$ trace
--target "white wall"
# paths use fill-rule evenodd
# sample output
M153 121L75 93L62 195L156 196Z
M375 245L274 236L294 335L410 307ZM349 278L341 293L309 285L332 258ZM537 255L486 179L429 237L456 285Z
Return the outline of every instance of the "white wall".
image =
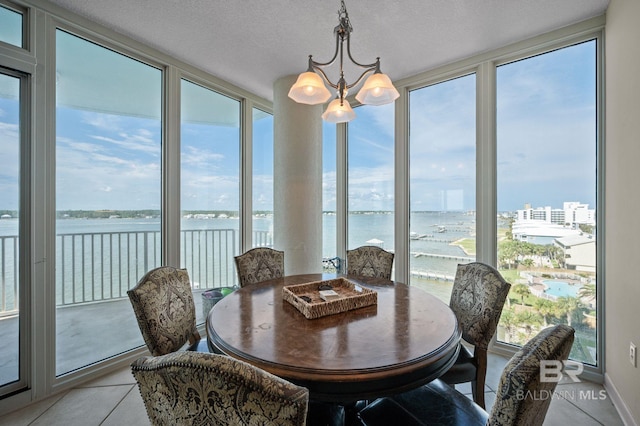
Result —
M636 213L640 208L640 193L637 189L640 171L640 0L612 0L607 12L605 40L606 54L606 146L605 223L606 227L605 250L605 321L605 371L608 388L620 397L623 407L618 407L624 418L624 411L633 418L636 424L640 423L640 367L633 368L628 359L629 344L632 340L640 349L640 271L637 266L640 253L640 222ZM627 422L633 421L627 416Z

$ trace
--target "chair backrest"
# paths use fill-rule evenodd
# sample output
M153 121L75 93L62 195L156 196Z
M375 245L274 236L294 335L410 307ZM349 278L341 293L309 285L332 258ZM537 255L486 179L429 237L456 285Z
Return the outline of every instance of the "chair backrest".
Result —
M139 281L136 286L127 292L132 305L145 342L152 355L156 356L170 353L179 350L188 340L191 345L200 340L200 336L196 328L196 317L195 306L189 276L186 270L165 266L153 269L145 274Z
M249 364L226 356L208 353L188 352L178 352L158 357L143 357L136 360L131 366L132 372L136 380L150 420L153 425L267 425L296 426L305 424L308 407L309 392L306 388L298 386Z
M486 350L496 330L503 308L505 301L511 286L496 269L489 265L478 262L458 265L449 305L455 314L462 332L462 336L464 340L481 349Z
M235 261L238 274L239 282L240 287L284 276L284 252L270 248L262 247L249 250L243 254L235 257Z
M383 249L377 246L362 246L355 249L347 251L347 274L357 276L390 279L393 265L394 254Z
M542 360L564 361L568 358L574 338L574 329L566 325L562 324L554 327L546 328L522 347L505 366L496 395L496 399L489 418L488 425L524 425L531 426L542 425L557 384L555 380L541 380L540 367Z

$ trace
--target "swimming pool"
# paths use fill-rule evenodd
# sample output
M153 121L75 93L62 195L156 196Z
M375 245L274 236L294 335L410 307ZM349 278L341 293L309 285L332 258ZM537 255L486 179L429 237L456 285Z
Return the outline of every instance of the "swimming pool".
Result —
M581 288L581 284L573 284L573 285L563 281L551 280L544 280L543 282L547 288L546 287L545 293L556 297L577 297L579 289Z

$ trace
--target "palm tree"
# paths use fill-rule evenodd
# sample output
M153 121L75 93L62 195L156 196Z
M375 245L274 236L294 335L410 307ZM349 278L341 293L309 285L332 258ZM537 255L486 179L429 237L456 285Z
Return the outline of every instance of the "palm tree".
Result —
M524 305L524 298L525 296L530 294L531 292L528 285L524 284L515 284L511 289L512 292L517 295L520 296L521 301L521 305L525 306Z
M525 267L530 268L534 265L534 260L530 258L525 258L522 263Z
M507 240L500 243L499 248L498 255L501 265L505 265L507 269L512 269L512 264L514 264L518 255L517 245L518 241L511 240Z
M536 298L534 301L534 306L538 313L542 316L543 322L544 327L547 327L548 323L548 316L552 314L556 311L555 303L549 300L541 298Z
M516 321L515 314L512 308L506 308L508 309L503 309L499 323L499 324L503 326L505 330L505 342L510 344L513 332L517 323Z
M524 310L519 312L515 316L515 320L520 326L520 327L524 328L527 340L530 339L532 333L533 333L535 325L541 324L540 315L530 310Z
M559 314L562 315L566 315L567 325L572 326L572 317L573 313L581 307L581 301L575 297L562 296L558 298L556 306Z
M592 301L596 299L596 287L595 283L591 283L583 286L578 292L578 296L579 296L586 299L590 301Z

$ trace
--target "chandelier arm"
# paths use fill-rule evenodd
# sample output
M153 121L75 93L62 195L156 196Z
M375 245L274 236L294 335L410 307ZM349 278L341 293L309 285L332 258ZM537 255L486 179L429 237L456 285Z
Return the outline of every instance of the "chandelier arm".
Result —
M338 56L340 44L340 36L336 34L336 45L334 54L332 58L327 62L321 63L323 62L318 62L312 59L311 58L312 65L313 63L314 67L320 67L329 66L333 64L334 63Z
M349 35L345 38L347 38L347 51L349 59L356 65L362 68L374 68L378 66L379 66L379 58L377 58L376 62L375 62L371 64L362 64L356 61L353 57L350 50L350 35Z
M353 87L358 85L368 73L376 70L377 68L374 63L374 66L371 67L364 71L360 76L354 83L347 85L346 86L347 89L351 89Z
M335 84L331 82L324 71L318 66L314 63L313 68L314 71L320 74L325 81L328 85L335 89L338 89L338 84Z

